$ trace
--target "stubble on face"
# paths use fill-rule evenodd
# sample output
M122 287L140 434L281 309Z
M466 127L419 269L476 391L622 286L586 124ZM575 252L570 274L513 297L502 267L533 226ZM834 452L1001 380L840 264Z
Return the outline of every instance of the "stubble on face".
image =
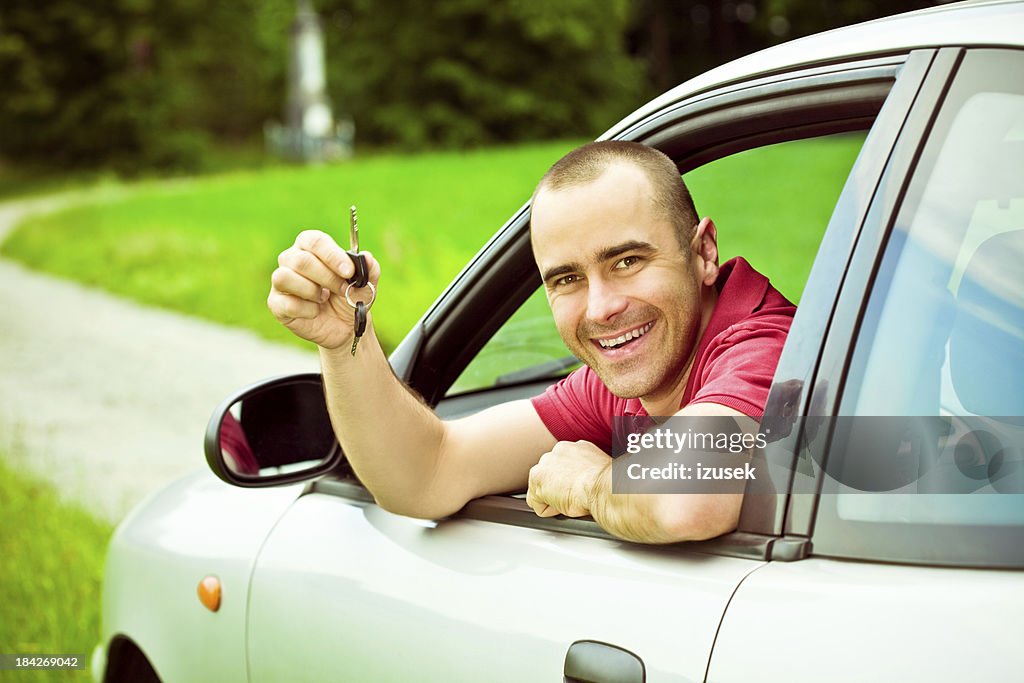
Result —
M632 167L612 167L592 183L553 192L540 192L535 207L534 249L542 274L548 266L572 263L586 270L583 278L587 287L604 286L614 303L600 302L609 308L596 314L588 293L582 288L563 293L548 283L549 300L560 335L568 348L597 374L611 392L622 398L652 399L678 393L680 398L702 325L701 287L693 268L693 252L680 246L675 226L653 204L649 184L642 172ZM651 245L652 250L644 255L636 272L621 278L595 255L610 247L630 240ZM653 322L650 331L614 352L602 349L595 341L641 327Z
M579 359L592 369L612 393L621 398L637 398L654 400L683 387L698 339L701 325L699 308L695 301L695 288L681 286L660 291L657 305L636 301L631 307L630 319L617 320L611 325L601 325L584 318L573 328L558 328L563 340ZM631 329L653 322L643 353L635 353L620 360L609 360L593 342L623 329Z

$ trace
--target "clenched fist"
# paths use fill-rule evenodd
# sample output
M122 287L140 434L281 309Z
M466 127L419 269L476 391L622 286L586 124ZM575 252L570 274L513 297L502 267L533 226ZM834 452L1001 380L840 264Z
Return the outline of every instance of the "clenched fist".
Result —
M530 471L526 502L540 517L548 517L560 514L571 517L579 517L591 514L590 506L596 484L606 469L610 467L612 459L592 443L585 441L570 442L559 441L551 451L543 455L535 466Z
M271 276L271 287L267 302L269 309L282 324L299 337L328 349L335 349L352 342L354 331L354 310L345 299L348 278L354 276L355 268L350 256L328 234L317 230L306 230L298 235L294 244L278 256L278 267ZM370 283L376 287L380 277L380 266L370 252L362 251L367 263ZM353 301L369 301L369 287L351 290L350 295Z

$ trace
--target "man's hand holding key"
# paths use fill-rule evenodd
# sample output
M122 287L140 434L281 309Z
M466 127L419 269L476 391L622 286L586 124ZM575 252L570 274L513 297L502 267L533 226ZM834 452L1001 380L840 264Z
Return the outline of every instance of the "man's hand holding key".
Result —
M359 252L354 217L351 251L346 251L329 235L317 229L300 232L292 246L280 254L278 260L279 267L273 272L271 279L272 286L267 301L269 309L279 321L295 334L326 349L353 348L356 335L356 318L357 304L362 301L368 316L369 306L374 298L380 275L380 265L369 252ZM365 287L359 287L356 256L362 257L366 264L367 283Z

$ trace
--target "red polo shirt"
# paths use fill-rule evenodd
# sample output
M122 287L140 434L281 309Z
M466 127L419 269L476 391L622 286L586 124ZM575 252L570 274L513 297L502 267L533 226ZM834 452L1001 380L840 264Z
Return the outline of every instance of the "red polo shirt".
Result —
M706 330L701 338L680 407L697 403L714 403L728 406L757 419L761 419L778 360L796 308L741 256L722 264L716 284L719 297ZM562 441L588 440L610 453L612 449L613 416L647 416L639 398L623 399L612 394L589 366L575 371L532 400L537 413L553 436Z

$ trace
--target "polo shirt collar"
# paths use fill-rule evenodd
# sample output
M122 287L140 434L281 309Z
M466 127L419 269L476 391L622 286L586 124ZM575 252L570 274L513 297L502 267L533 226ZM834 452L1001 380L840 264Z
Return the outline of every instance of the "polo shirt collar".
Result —
M769 279L758 272L742 257L737 256L721 265L716 284L719 296L706 329L700 340L682 400L681 406L686 404L692 395L695 376L693 370L713 339L728 328L746 318L762 305L769 286ZM627 400L623 410L624 416L637 417L648 416L639 398Z
M769 286L769 279L758 272L742 257L736 257L721 265L716 284L719 296L708 325L701 339L697 352L698 357L713 338L731 326L748 317L762 305Z

